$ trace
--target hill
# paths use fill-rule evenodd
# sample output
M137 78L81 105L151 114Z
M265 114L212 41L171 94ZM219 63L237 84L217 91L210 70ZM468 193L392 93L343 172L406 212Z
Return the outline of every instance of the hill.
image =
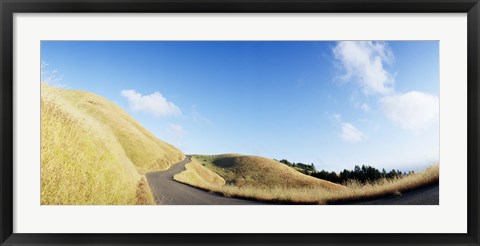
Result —
M348 188L341 185L309 176L299 172L293 168L285 165L277 161L263 157L233 154L226 154L224 155L192 155L192 163L186 165L187 169L183 172L174 176L175 180L197 187L222 194L226 196L247 198L256 200L286 203L318 203L317 197L312 197L312 199L305 199L314 191L320 193L328 193L328 194L340 192Z
M363 184L355 180L351 180L343 185L336 184L325 180L315 178L304 174L291 167L274 160L261 157L232 154L224 155L192 155L192 163L187 164L185 171L174 176L175 180L193 186L225 195L226 196L245 198L269 202L280 203L305 204L323 204L347 202L370 199L386 196L399 196L403 193L433 184L438 184L439 176L439 164L434 165L420 172L396 178L379 180L372 183Z
M322 187L328 189L337 189L343 186L331 182L319 179L303 174L298 171L279 162L274 160L258 156L253 156L233 154L225 154L227 155L205 156L193 156L207 167L220 175L225 180L227 184L241 187L244 186L253 186L261 188L283 187L288 188L313 187Z
M167 169L173 164L183 159L185 155L173 146L158 139L124 111L113 103L97 95L84 91L60 89L41 84L41 204L149 204L153 203L151 192L143 174L148 171Z

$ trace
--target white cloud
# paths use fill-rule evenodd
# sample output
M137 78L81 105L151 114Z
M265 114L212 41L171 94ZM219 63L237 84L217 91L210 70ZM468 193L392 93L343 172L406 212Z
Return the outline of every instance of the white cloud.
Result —
M342 139L348 142L353 142L351 143L359 142L365 139L366 135L353 125L349 123L343 122L342 123L342 130L341 135Z
M370 111L370 106L366 103L362 103L362 105L360 105L360 109L364 111L362 112L366 112Z
M121 95L126 98L129 102L131 109L135 111L139 111L151 114L157 116L177 116L182 114L180 109L174 103L169 101L159 92L155 92L149 95L143 95L139 93L134 90L122 90Z
M347 122L344 122L340 114L336 113L332 115L333 119L341 125L341 132L340 137L345 141L353 143L362 141L366 139L366 135L356 127L352 124Z
M439 101L438 97L425 93L414 91L412 91L407 93L382 97L380 101L383 113L393 122L405 129L414 130L418 130L426 128L430 123L438 122L439 118Z
M379 98L379 102L380 108L385 117L395 124L404 129L418 131L426 128L433 123L438 122L439 118L439 101L438 97L430 94L414 91L402 94L396 91L394 87L395 81L395 76L385 69L383 65L391 65L394 61L394 55L386 42L360 41L343 41L337 43L333 50L334 57L339 61L345 73L342 78L346 80L355 80L359 85L360 90L367 96L373 96ZM343 126L342 138L347 139L349 135L353 139L362 139L356 138L355 130L359 130L352 125L351 128L347 123L340 121ZM360 103L354 100L354 107L365 112L373 111L368 103Z
M351 79L357 79L361 87L364 94L388 94L393 92L394 76L384 69L384 64L392 64L394 60L393 53L386 43L382 42L362 41L343 41L337 43L337 44L333 51L335 58L340 61L345 71L343 78L348 80Z
M181 125L171 123L171 124L168 125L167 131L172 134L176 136L176 137L180 137L184 135L185 133L184 129L183 128Z

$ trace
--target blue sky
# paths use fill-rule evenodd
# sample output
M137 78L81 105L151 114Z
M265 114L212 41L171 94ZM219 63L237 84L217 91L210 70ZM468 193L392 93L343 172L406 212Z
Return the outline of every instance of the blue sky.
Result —
M93 92L114 102L125 110L159 138L172 144L188 154L207 154L236 153L258 155L279 159L285 158L293 162L314 163L318 169L334 170L351 169L355 165L367 164L380 168L419 169L439 160L439 47L438 41L417 41L373 42L357 41L336 42L312 41L161 41L157 42L57 41L41 41L42 80L50 85Z

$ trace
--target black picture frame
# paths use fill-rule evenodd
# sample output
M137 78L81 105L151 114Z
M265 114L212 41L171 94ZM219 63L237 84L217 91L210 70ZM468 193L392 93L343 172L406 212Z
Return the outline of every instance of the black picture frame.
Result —
M480 93L479 80L479 24L480 6L478 0L307 0L146 0L140 1L126 0L0 0L1 22L0 38L1 42L0 68L1 80L1 120L0 137L2 146L0 152L0 205L0 216L1 220L0 237L1 245L164 245L338 245L480 245L479 234L479 152L478 140L480 136L479 111L479 97ZM46 13L54 13L170 13L238 13L242 12L259 13L284 13L288 12L305 13L467 13L468 37L468 188L468 210L467 233L463 234L253 234L29 234L13 233L13 144L14 140L13 135L13 14L18 13Z

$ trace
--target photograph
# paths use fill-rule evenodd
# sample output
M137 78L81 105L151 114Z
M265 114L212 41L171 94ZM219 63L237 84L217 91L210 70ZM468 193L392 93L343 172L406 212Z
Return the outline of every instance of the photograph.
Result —
M40 205L309 205L313 206L350 205L439 205L440 141L440 73L438 40L208 40L111 41L85 40L79 41L41 40L40 45L40 141Z
M73 2L65 0L0 0L2 117L0 163L0 245L269 245L331 245L346 246L369 245L480 245L479 216L480 97L479 56L480 0L414 0L410 1L328 0L234 0L148 0L81 0Z

